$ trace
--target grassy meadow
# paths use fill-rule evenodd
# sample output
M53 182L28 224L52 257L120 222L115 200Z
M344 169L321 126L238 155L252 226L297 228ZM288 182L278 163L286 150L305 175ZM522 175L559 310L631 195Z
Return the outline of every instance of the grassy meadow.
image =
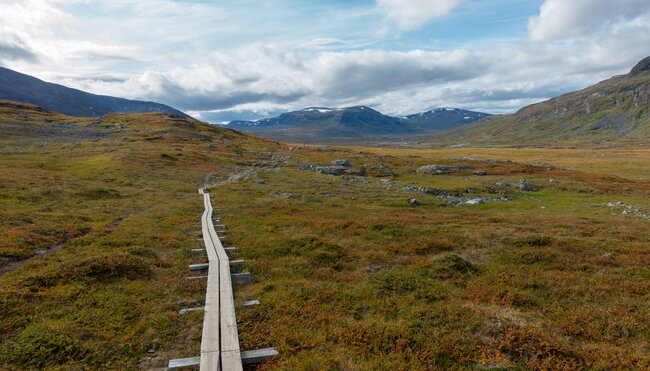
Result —
M164 367L169 359L198 355L203 313L178 314L178 309L202 305L205 282L186 281L187 265L206 259L189 249L199 247L201 203L197 188L207 183L228 229L227 246L236 246L255 282L235 288L236 303L257 299L261 306L236 309L242 350L273 346L282 354L259 369L464 369L497 368L544 369L649 369L650 219L623 214L624 208L605 204L619 201L650 214L650 152L646 149L412 149L286 146L166 115L110 115L103 118L72 118L6 103L0 106L0 327L0 369L148 369ZM300 169L310 165L326 165L337 159L348 159L364 176L339 177ZM431 193L413 192L418 186L464 197L505 197L509 200L455 206ZM469 165L488 174L476 176L471 169L440 175L417 174L415 169L428 164ZM523 178L538 188L529 193L513 187L496 187L494 183L517 183ZM411 198L419 200L419 208L408 205Z

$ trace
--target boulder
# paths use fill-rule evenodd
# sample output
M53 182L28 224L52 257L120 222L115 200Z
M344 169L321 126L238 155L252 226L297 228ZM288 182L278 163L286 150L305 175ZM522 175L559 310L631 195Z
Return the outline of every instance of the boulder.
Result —
M537 189L535 186L525 180L523 180L519 183L518 188L519 190L524 191L536 191Z
M418 199L411 199L409 203L411 207L419 207L420 205L420 203L416 200Z

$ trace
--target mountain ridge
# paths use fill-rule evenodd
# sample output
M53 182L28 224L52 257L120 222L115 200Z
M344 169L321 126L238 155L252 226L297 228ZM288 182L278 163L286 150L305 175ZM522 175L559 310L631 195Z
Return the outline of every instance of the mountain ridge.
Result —
M0 99L30 103L63 114L80 117L91 117L100 116L111 112L120 113L129 113L152 112L172 114L188 118L191 117L179 110L163 104L102 95L98 95L41 80L32 76L25 74L0 66Z
M227 126L233 129L278 140L285 140L309 142L317 142L337 140L345 140L352 141L356 140L381 137L385 138L409 136L447 130L455 127L473 122L489 115L489 114L455 108L439 108L416 114L399 117L385 115L378 111L366 106L353 106L344 108L310 107L297 111L286 112L276 117L253 121L231 121Z

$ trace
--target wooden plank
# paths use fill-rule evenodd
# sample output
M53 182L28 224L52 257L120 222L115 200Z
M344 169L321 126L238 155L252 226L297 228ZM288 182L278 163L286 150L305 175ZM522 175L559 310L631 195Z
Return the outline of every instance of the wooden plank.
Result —
M230 265L233 266L242 266L244 264L244 260L242 259L239 259L235 260L230 260Z
M197 264L192 264L188 266L188 269L191 271L195 271L206 270L209 268L210 264L208 263L201 263Z
M209 277L207 276L192 276L190 277L186 277L187 280L201 280L206 279Z
M260 349L245 351L241 351L241 361L243 365L247 365L261 363L271 358L279 355L279 352L274 348L264 348Z
M231 274L232 282L236 283L237 284L248 284L252 283L250 272L244 272L242 273L237 273Z
M192 358L174 359L169 361L167 370L178 370L184 368L196 368L199 366L200 362L200 357L190 357Z
M218 351L215 347L203 346L206 339L202 337L201 356L201 370L216 370L220 367L224 370L242 370L238 335L230 273L230 262L221 242L219 234L215 229L212 217L213 210L209 193L204 198L205 210L202 228L204 238L209 255L209 270L210 274L206 296L212 295L214 300L218 295L218 319L213 312L210 322L205 319L215 304L211 303L209 307L206 299L206 315L204 319L204 337L208 335L214 337L209 341L215 341L214 336L219 338ZM210 280L213 270L218 279L218 286L211 285ZM217 327L213 321L218 321L218 333L207 327Z
M225 247L224 250L226 253L232 253L237 251L238 249L235 247Z

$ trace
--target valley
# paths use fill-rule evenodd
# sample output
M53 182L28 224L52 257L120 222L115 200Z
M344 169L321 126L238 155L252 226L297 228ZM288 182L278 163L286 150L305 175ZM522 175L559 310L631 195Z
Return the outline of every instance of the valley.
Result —
M276 347L281 355L259 369L377 369L494 368L570 369L647 368L649 278L650 210L650 165L647 148L632 146L613 148L395 148L281 144L180 117L151 113L78 118L48 112L30 104L0 103L0 172L0 265L26 261L0 275L0 369L165 368L169 359L197 355L201 339L202 313L179 314L179 309L203 305L205 282L187 281L187 265L200 261L195 252L203 207L197 188L207 185L228 229L228 245L235 246L253 278L253 284L234 287L241 349ZM260 300L258 307L242 308L243 301ZM458 204L457 200L482 199L479 204ZM523 180L534 188L520 187ZM440 171L417 171L423 167Z

